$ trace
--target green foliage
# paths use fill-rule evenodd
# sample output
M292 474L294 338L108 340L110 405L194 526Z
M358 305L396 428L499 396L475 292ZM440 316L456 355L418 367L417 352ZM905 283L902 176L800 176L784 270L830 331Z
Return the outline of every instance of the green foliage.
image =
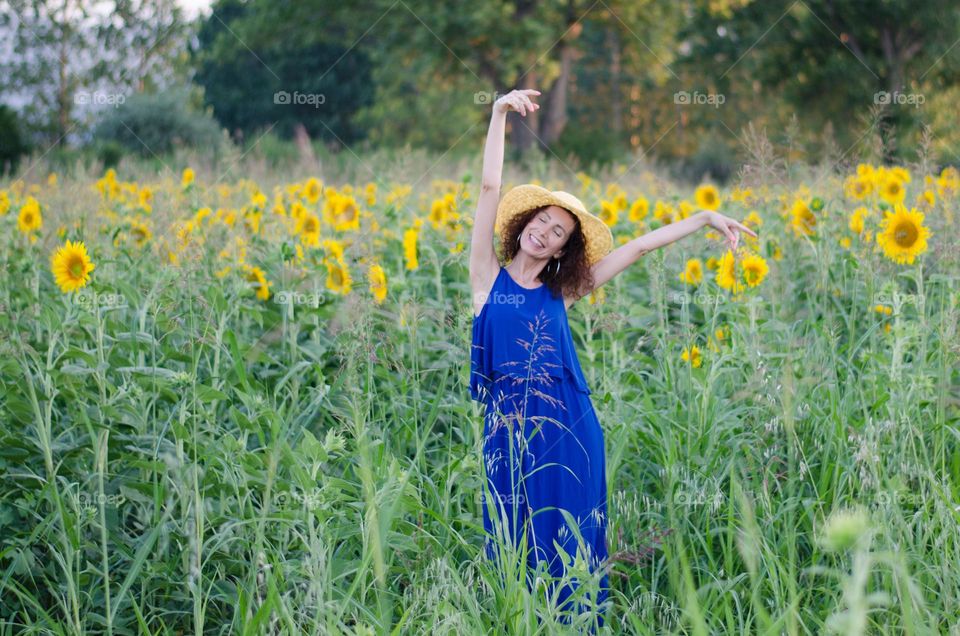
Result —
M361 139L364 132L350 121L354 112L372 102L374 90L370 77L370 62L362 50L349 48L333 43L317 42L305 45L299 41L288 39L252 51L233 31L232 24L247 14L247 6L234 0L226 0L217 4L212 15L204 22L198 35L200 48L194 52L197 69L196 81L203 86L206 103L212 106L215 117L236 137L238 131L248 136L256 131L270 129L289 139L297 124L302 124L312 138L349 143Z
M21 157L30 150L20 121L15 111L6 105L0 104L0 174L15 172Z
M184 88L177 88L151 95L137 94L126 99L124 103L113 109L107 109L95 129L94 136L98 142L115 142L128 151L135 152L145 157L159 156L182 146L190 146L207 151L218 151L222 139L221 131L216 121L207 114L191 110L189 106L189 92Z

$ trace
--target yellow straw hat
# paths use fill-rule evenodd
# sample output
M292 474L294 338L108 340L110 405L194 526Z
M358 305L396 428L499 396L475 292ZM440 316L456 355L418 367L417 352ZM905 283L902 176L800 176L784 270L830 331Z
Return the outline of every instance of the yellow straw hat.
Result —
M576 196L564 191L554 191L532 184L524 184L513 188L504 195L499 204L494 228L498 234L514 217L535 208L551 205L555 205L565 209L579 218L585 242L586 257L589 265L593 265L611 251L613 244L613 238L610 228L598 217L588 212L582 202Z

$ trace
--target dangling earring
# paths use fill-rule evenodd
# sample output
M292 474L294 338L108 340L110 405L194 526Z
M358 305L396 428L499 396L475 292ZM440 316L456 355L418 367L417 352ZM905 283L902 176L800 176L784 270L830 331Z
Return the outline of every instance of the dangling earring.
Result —
M518 234L517 243L518 247L520 244L521 236L522 235Z
M556 268L555 275L557 275L559 274L560 266L560 258L556 259Z

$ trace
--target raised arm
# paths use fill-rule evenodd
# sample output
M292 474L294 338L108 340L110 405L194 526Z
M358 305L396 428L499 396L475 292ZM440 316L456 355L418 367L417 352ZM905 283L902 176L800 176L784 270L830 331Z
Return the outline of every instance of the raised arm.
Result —
M664 226L635 238L612 251L592 266L594 285L592 292L619 274L645 254L679 240L707 225L718 230L726 237L728 246L731 250L735 250L739 239L739 234L741 230L756 238L757 234L739 222L714 211L702 210L684 219ZM567 303L568 308L576 299L569 299Z
M494 103L484 149L481 185L473 227L469 264L471 284L475 292L486 292L492 284L499 267L494 248L494 231L497 208L499 203L504 152L505 123L507 113L512 110L518 112L525 117L526 113L539 109L539 105L532 101L532 97L540 94L538 90L531 89L513 90L497 99Z

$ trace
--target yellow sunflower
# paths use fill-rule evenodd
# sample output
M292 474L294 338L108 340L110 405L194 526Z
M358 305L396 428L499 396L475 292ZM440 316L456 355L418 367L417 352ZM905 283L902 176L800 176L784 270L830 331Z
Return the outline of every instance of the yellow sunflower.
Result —
M352 280L345 262L339 259L334 259L326 258L325 261L328 271L328 276L326 282L327 288L336 293L344 295L348 294L352 288Z
M90 258L82 241L74 243L68 240L65 244L57 249L51 260L51 267L56 283L65 294L88 285L90 273L95 269L95 264L91 262Z
M927 239L932 236L931 230L923 225L924 214L913 208L908 210L902 205L897 204L893 212L886 212L880 223L880 227L876 235L876 241L882 248L888 259L900 264L912 264L917 256L927 250Z
M730 291L735 294L740 293L744 288L744 284L737 279L736 272L736 261L734 253L728 249L723 255L719 261L716 273L716 282L722 288Z
M403 237L403 245L405 261L407 270L415 270L418 268L417 249L418 233L416 229L412 228L405 231Z
M718 191L715 186L709 184L705 184L698 187L695 192L695 200L697 205L702 208L710 210L714 210L718 209L721 203L721 199Z
M681 356L682 359L690 363L692 367L696 368L701 366L702 362L701 350L698 346L694 345L692 347L683 349Z
M796 199L791 210L791 227L795 233L800 234L813 235L817 222L816 216L805 201L801 199Z
M260 267L244 264L242 266L245 273L245 278L248 282L253 283L253 286L256 291L256 295L258 299L266 301L270 298L270 293L269 288L270 284L266 278L265 273Z
M377 303L382 303L386 296L387 292L387 285L385 273L382 267L378 264L374 264L370 269L369 273L370 283L370 289Z
M906 191L902 179L895 173L888 173L880 184L880 194L881 198L892 205L902 204L905 198Z
M688 259L686 263L684 271L679 276L680 280L690 285L699 285L703 278L703 266L702 261L698 258Z
M756 254L751 254L744 257L742 260L743 280L751 287L756 287L762 282L769 270L767 263L762 257Z
M28 235L42 228L42 215L40 206L37 200L33 197L28 197L20 209L18 220L18 227L21 232Z

